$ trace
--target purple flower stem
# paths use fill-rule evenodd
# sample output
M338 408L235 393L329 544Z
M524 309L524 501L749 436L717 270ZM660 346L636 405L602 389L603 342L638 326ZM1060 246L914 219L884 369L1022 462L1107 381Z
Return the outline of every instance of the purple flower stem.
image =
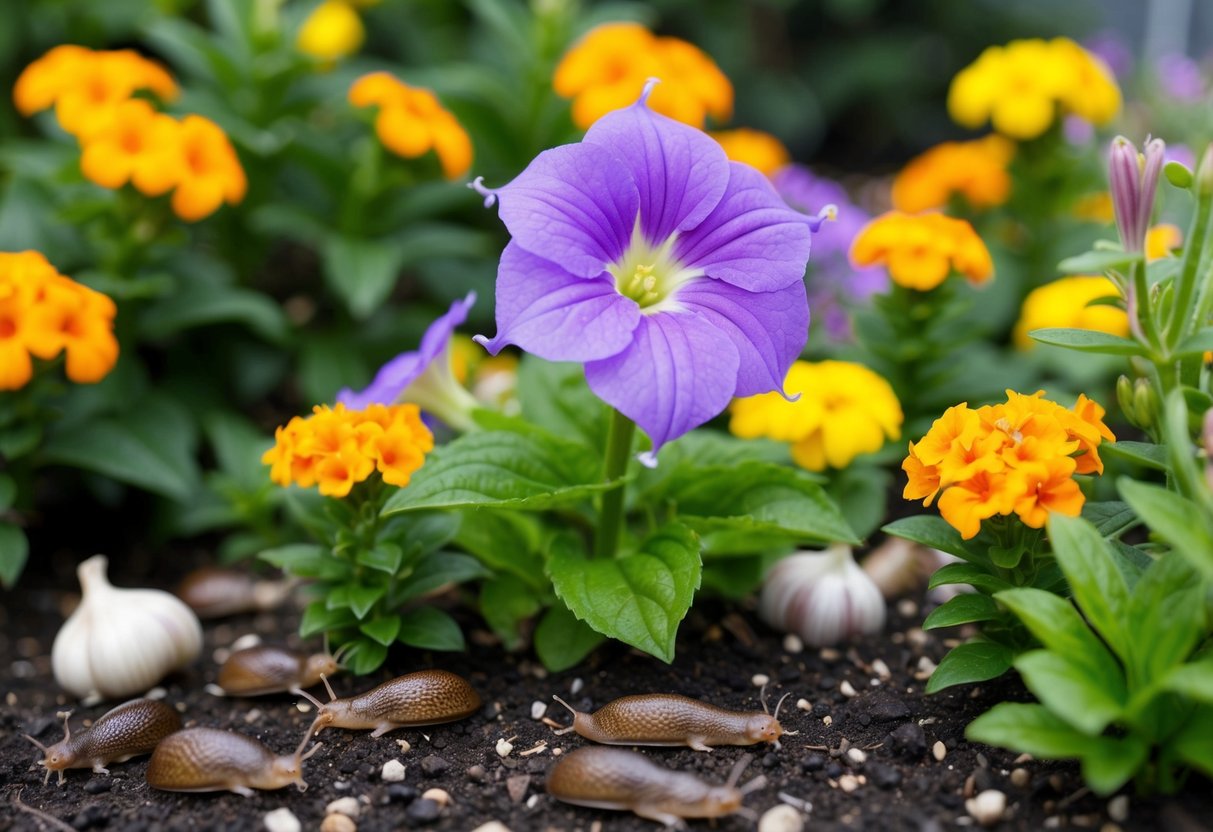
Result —
M594 555L601 558L612 558L616 555L624 519L624 504L625 488L622 481L603 493L598 528L595 538ZM621 479L626 472L631 455L632 441L636 424L617 410L613 410L608 432L604 469L604 481L609 482Z

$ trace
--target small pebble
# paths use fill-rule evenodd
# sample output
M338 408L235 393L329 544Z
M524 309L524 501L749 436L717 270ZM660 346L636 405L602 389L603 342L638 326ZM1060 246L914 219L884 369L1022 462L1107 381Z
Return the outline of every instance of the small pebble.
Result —
M830 662L836 662L843 656L838 650L831 647L822 647L819 652L819 656L823 661Z
M804 828L804 819L800 812L788 804L779 804L763 813L758 824L758 832L801 832Z
M447 806L451 801L451 797L449 793L442 789L438 788L431 788L422 793L421 800L428 800L432 801L441 807Z
M1107 811L1109 818L1117 823L1124 823L1129 818L1129 796L1121 794L1113 798L1108 802Z
M867 754L859 748L853 747L846 751L846 756L849 761L854 764L861 765L867 760Z
M843 774L838 779L838 785L844 792L849 793L853 792L859 787L860 783L859 778L851 774Z
M405 811L406 818L413 824L423 824L430 823L438 819L441 813L441 806L435 801L428 799L417 799L410 804Z
M319 826L320 832L356 832L357 826L354 820L343 814L330 814L325 817Z
M827 726L831 726L833 721L832 716L828 715L822 717L822 721L823 725Z
M343 797L328 803L325 808L326 814L341 814L356 820L359 816L361 807L358 799L353 797Z
M512 803L520 803L526 795L526 793L531 781L531 776L526 774L510 776L507 780L507 792Z
M987 827L993 826L1001 820L1006 809L1007 801L1006 795L1000 791L994 790L986 790L965 801L965 808L969 815L981 825Z
M932 747L932 754L935 760L941 762L944 760L947 752L947 748L943 742L937 740Z
M1019 788L1025 788L1030 784L1031 776L1030 772L1025 768L1020 767L1012 770L1010 774L1010 780L1013 785Z
M839 691L847 698L852 698L857 695L857 691L849 681L843 680L839 687Z
M529 809L534 809L539 803L541 799L540 794L532 794L527 800L525 805Z
M381 773L381 779L385 782L390 782L395 783L402 782L405 778L405 767L397 758L384 763Z
M297 817L287 807L281 807L266 814L263 818L263 824L267 832L301 832L302 826Z
M82 830L98 827L105 827L109 822L109 812L103 805L93 804L87 806L73 817L71 823L71 828Z
M252 708L245 714L243 718L246 724L252 724L260 719L263 714L261 710L256 708Z
M911 599L906 598L899 601L897 605L897 610L900 615L907 618L913 618L917 617L919 611L917 603Z
M401 783L394 783L387 787L387 794L390 802L397 803L410 803L418 797L418 792L415 787Z
M577 695L584 688L584 681L580 678L575 678L570 685L570 694Z
M423 772L426 777L431 777L439 775L449 769L451 764L444 758L436 755L429 755L422 759L420 765Z
M484 782L487 776L486 768L478 764L468 768L466 772L468 779L474 782Z
M881 659L877 658L871 664L872 670L880 679L885 680L889 679L891 676L891 672L887 664Z
M494 820L481 825L471 832L512 832L509 828L499 821Z
M397 740L396 742L402 754L407 752L411 750L411 744L406 740Z
M901 772L892 766L876 762L874 762L865 767L865 770L875 785L882 789L893 789L900 785L902 781Z
M751 683L756 687L762 687L770 683L770 676L760 673L752 676Z
M261 637L255 633L248 633L238 638L232 642L230 648L233 652L257 645L261 643Z
M112 787L112 782L108 777L104 778L97 777L91 779L85 783L84 788L86 793L95 795L110 791Z
M786 653L796 654L802 652L805 646L803 641L798 635L790 633L785 636L782 643L783 649Z
M15 707L18 703L18 698L14 692L8 692L5 696L5 702L8 707Z
M541 701L534 701L531 706L531 718L537 720L541 719L547 713L547 704Z
M150 689L144 694L144 698L155 700L161 700L167 697L167 692L165 688L158 686Z
M796 703L796 708L803 711L812 711L812 703L804 698L799 698Z
M508 757L514 748L513 744L503 737L497 741L495 749L498 755L503 758Z

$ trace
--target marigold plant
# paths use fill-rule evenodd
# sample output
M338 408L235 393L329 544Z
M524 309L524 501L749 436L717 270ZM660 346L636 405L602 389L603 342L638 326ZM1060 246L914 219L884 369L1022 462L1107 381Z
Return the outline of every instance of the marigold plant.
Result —
M316 405L309 417L295 417L275 431L275 446L265 452L261 462L271 466L270 477L276 483L283 486L295 484L305 488L316 486L321 494L334 497L346 497L354 486L378 470L384 482L403 487L424 462L426 453L433 449L433 436L422 421L416 404L371 405L363 410L350 410L339 402L336 406Z
M247 179L238 157L225 132L211 120L198 115L188 115L180 122L178 139L179 151L176 157L177 174L171 203L174 211L180 218L190 221L200 220L214 212L225 202L234 205L243 199L247 189Z
M1032 330L1046 328L1071 328L1098 331L1124 337L1128 335L1129 325L1126 313L1122 308L1105 304L1092 304L1098 299L1119 297L1119 290L1108 278L1101 276L1071 276L1061 278L1032 290L1025 299L1013 335L1016 346L1021 349L1031 349L1035 343L1028 335Z
M710 134L720 143L729 159L750 165L769 177L789 163L791 159L788 150L777 138L768 133L748 128L738 128L731 130L714 132Z
M892 187L892 202L897 210L912 213L946 207L953 195L961 195L973 208L982 209L1004 204L1010 194L1011 182L1008 166L1015 153L1015 145L999 135L990 135L978 140L962 142L943 142L910 161L895 178Z
M702 129L708 115L720 123L731 118L734 92L730 81L713 61L694 45L673 37L658 37L640 24L619 22L601 25L592 30L569 49L556 68L552 85L559 96L572 99L572 119L579 128L586 129L606 113L628 106L637 99L648 78L657 77L663 81L650 95L649 104L654 111Z
M171 189L180 178L180 134L178 122L170 116L157 112L145 99L131 99L118 104L109 123L92 134L83 143L80 165L85 177L102 186L113 189L120 188L129 182L147 196L159 196Z
M0 390L14 390L25 386L33 376L33 358L50 360L65 352L65 367L68 378L79 383L96 383L114 367L120 348L112 330L116 307L109 297L62 275L37 251L25 251L17 253L0 253Z
M375 72L359 78L350 88L348 97L351 104L360 108L378 106L378 113L375 119L375 130L382 144L394 153L406 158L417 158L432 150L437 156L447 179L456 179L466 174L472 164L473 148L468 134L452 114L442 106L435 95L428 90L409 86L386 72Z
M1103 422L1104 408L1082 394L1072 410L1043 398L1043 390L1027 396L1008 389L1005 403L970 409L966 402L949 408L918 443L909 443L909 454L901 465L909 477L902 496L929 505L938 496L939 513L968 540L976 535L985 519L1015 513L1026 526L1042 529L1050 511L1076 517L1086 500L1073 476L1104 471L1097 449L1103 440L1114 441L1115 437Z
M894 282L907 288L928 291L940 285L953 270L963 274L971 283L979 284L993 276L993 262L987 247L968 222L936 213L913 215L893 210L870 221L854 239L850 252L851 263L857 267L885 264Z
M735 400L731 407L730 432L742 438L764 437L791 443L792 458L802 467L815 471L846 468L858 455L878 451L887 439L899 439L903 415L898 399L885 379L861 364L832 360L819 362L795 361L783 382L788 395L800 397L791 401L776 391Z

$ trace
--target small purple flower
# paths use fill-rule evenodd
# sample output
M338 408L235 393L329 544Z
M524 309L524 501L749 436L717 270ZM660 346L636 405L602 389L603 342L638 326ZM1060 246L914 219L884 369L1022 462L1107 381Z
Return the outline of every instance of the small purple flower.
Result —
M732 398L782 389L782 380L807 339L808 307L802 278L810 247L810 233L821 221L791 211L761 174L749 166L729 162L719 144L702 132L650 111L645 102L654 82L650 81L636 104L603 117L589 129L582 142L544 151L510 183L494 191L474 183L489 204L500 199L500 216L513 237L501 256L496 289L497 336L475 338L493 354L509 343L548 360L583 362L588 385L600 398L638 424L652 439L653 451L720 413Z
M1109 181L1116 221L1124 249L1129 252L1142 252L1155 201L1158 181L1164 162L1165 144L1160 138L1148 141L1144 148L1144 160L1140 162L1137 149L1126 137L1118 136L1112 142L1109 160Z
M476 294L470 291L464 299L454 301L448 311L428 327L417 350L403 352L382 366L369 386L357 393L346 387L337 394L337 401L354 410L361 410L373 404L413 403L456 429L467 430L472 427L470 412L479 406L472 396L455 380L451 367L450 342L455 328L466 321L468 311L475 302Z

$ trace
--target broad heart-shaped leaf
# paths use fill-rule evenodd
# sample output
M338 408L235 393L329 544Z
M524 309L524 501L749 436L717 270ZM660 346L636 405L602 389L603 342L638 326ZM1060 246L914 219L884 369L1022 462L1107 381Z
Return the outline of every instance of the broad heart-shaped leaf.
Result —
M394 287L397 275L404 261L404 249L393 241L357 238L334 233L322 241L321 250L323 269L326 283L344 302L354 318L364 319L381 304Z
M11 588L17 581L28 559L29 546L27 537L22 529L12 523L0 522L0 583L6 588Z
M1077 604L1092 625L1122 661L1132 661L1132 635L1127 629L1128 592L1127 585L1113 558L1105 541L1087 520L1068 517L1055 512L1050 515L1047 526L1055 557L1070 586Z
M1133 509L1152 530L1182 553L1187 559L1207 577L1213 577L1213 534L1210 530L1203 512L1191 501L1181 495L1157 485L1138 482L1122 476L1117 481L1118 490Z
M1083 352L1117 355L1144 355L1145 349L1135 341L1106 333L1090 330L1066 328L1043 328L1030 331L1028 336L1041 343L1065 347Z
M1142 466L1157 470L1169 470L1168 452L1165 445L1125 440L1120 440L1115 442L1105 443L1100 447L1100 452L1131 461Z
M924 630L942 628L967 623L991 620L998 617L1000 611L996 603L987 595L976 593L967 593L954 596L931 612L922 625Z
M632 645L669 663L673 660L677 628L689 608L702 576L698 539L692 530L678 523L667 523L644 540L637 551L612 558L587 559L573 538L564 535L554 540L548 559L548 569L556 594L574 614L600 633Z
M1132 736L1121 738L1085 735L1039 704L1004 703L997 705L970 723L965 733L968 739L1032 754L1037 757L1051 759L1080 758L1085 781L1092 790L1101 795L1111 794L1127 782L1145 761L1148 748L1142 741Z
M396 639L400 642L418 648L445 651L460 651L466 647L460 627L450 615L433 607L419 607L400 614L401 627Z
M882 527L882 531L890 535L906 539L980 565L989 563L988 557L962 538L959 532L939 516L923 514L899 519Z
M1189 355L1202 355L1206 352L1213 351L1213 327L1205 327L1190 336L1178 345L1174 353L1175 357L1183 357Z
M959 645L945 655L931 676L926 687L926 693L934 693L955 685L989 680L998 677L1010 669L1013 657L1012 650L1007 646L983 640L976 640Z
M547 669L556 672L570 668L577 664L606 639L578 617L558 600L544 615L536 628L533 640L536 653Z
M1067 722L1086 734L1096 736L1122 715L1126 697L1123 683L1110 689L1104 686L1103 680L1090 673L1081 660L1048 650L1034 650L1018 655L1012 664L1020 673L1026 685L1047 708Z
M584 372L580 364L550 362L526 353L520 361L518 370L517 393L523 416L529 421L558 435L577 440L599 453L603 452L610 413L606 405L591 392L584 379Z
M382 511L385 516L422 509L488 507L536 510L574 504L609 486L600 477L601 462L590 454L584 446L536 430L526 434L503 430L494 430L466 434L434 451L406 488L401 489L390 497Z
M401 627L401 619L395 615L390 615L382 618L378 618L359 624L359 630L368 637L386 647L391 645L396 639Z
M931 577L928 584L928 589L934 589L940 586L958 584L968 584L980 591L991 594L1006 589L1010 589L1013 585L1003 579L994 575L979 567L968 563L948 563L936 570Z
M480 611L486 622L508 650L516 649L524 643L519 628L519 623L537 614L541 608L541 602L534 588L515 575L504 574L482 582L479 600Z

